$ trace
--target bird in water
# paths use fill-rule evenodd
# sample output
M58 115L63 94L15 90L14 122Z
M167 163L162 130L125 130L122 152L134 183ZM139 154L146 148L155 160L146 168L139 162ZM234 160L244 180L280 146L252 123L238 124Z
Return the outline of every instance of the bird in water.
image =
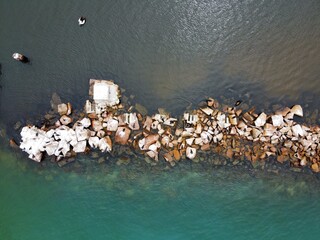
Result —
M79 26L83 26L86 22L86 18L82 16L78 19L78 22Z

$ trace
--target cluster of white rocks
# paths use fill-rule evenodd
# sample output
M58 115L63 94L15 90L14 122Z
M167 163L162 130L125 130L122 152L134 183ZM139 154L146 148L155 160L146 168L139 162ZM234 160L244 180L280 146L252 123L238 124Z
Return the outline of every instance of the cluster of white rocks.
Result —
M93 99L92 103L88 99L85 106L86 116L74 122L70 115L72 111L71 104L61 104L57 107L61 118L52 126L39 129L34 126L25 126L21 132L21 141L20 148L29 154L29 158L39 162L43 159L43 154L56 156L58 160L73 153L87 152L90 148L99 149L103 152L111 152L113 144L127 145L136 151L158 161L160 155L172 165L184 158L195 159L198 151L210 151L217 152L231 158L245 158L252 161L260 160L273 155L281 162L289 160L294 167L310 166L314 172L319 172L320 130L319 126L309 127L297 123L293 120L294 116L303 117L303 111L300 105L296 105L291 108L286 108L271 115L264 113L256 114L253 109L245 112L235 107L225 107L221 110L218 102L211 98L207 99L207 106L186 113L179 119L172 117L160 108L159 113L149 116L143 116L139 113L131 112L125 112L120 101L120 92L118 86L111 81L91 79L89 94Z
M88 144L92 148L99 148L102 152L107 151L111 151L112 145L110 138L108 136L100 138L96 136L88 128L91 124L90 118L84 118L80 121L77 121L72 128L69 127L65 124L54 129L51 129L47 131L39 129L34 126L26 126L22 128L21 135L21 140L20 148L24 151L28 153L30 158L35 161L40 162L43 157L44 152L49 156L55 155L59 161L63 157L67 157L71 150L76 153L85 152Z

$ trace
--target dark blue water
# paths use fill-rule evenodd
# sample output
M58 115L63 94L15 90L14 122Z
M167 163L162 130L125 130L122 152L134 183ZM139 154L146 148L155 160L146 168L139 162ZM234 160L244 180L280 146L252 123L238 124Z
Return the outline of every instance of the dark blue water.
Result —
M88 82L90 78L112 79L126 90L125 95L134 97L132 101L142 103L151 114L159 107L164 107L176 116L191 104L195 105L207 95L229 103L241 99L244 103L271 112L277 107L299 103L305 108L306 122L313 113L313 122L318 123L320 59L320 1L186 1L64 1L34 0L30 1L6 0L0 2L0 62L1 66L0 85L0 123L10 136L15 135L12 125L19 120L24 123L28 120L32 121L50 109L50 99L53 92L57 92L64 101L69 101L80 110L88 94ZM133 165L113 167L108 163L99 164L89 159L92 163L78 171L78 161L70 168L42 167L4 146L0 150L0 239L246 239L318 239L319 219L319 182L314 176L299 174L250 173L227 168L205 170L195 167L185 169L179 166L169 171L157 171L150 169L138 171ZM20 52L31 58L31 63L25 65L11 59L12 52ZM76 20L82 15L87 17L86 26L79 28Z

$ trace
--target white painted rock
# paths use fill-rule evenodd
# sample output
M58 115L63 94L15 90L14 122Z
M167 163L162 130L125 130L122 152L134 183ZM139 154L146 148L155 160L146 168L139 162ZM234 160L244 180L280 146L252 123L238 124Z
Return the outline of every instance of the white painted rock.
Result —
M88 140L89 145L91 148L95 148L99 147L99 143L100 141L99 137L90 137Z
M192 159L194 159L196 155L196 149L191 147L187 147L186 150L186 154L187 158Z
M80 121L79 121L84 128L89 128L87 127L91 126L91 120L88 118L84 118Z
M79 141L73 148L74 152L79 153L85 152L86 148L87 141L85 140L83 141Z
M264 126L266 122L267 116L263 111L254 122L255 124L255 126L259 127Z
M100 139L99 144L99 149L103 152L108 151L106 152L110 152L112 149L112 142L109 136L108 136L104 138L102 138Z
M279 114L280 115L272 115L271 117L273 125L273 126L278 127L282 126L284 124L283 117L283 116Z
M89 139L90 135L91 137L90 130L79 127L76 127L75 131L76 133L76 135L78 142L83 141Z
M108 120L107 123L107 127L106 125L107 131L117 131L118 127L118 123L119 123L117 119L112 118Z

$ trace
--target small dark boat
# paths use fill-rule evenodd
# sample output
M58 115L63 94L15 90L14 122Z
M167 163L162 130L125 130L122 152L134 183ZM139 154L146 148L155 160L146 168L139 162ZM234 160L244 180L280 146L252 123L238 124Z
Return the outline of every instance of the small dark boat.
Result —
M11 56L16 60L24 63L28 63L29 61L29 59L25 56L19 53L15 53Z

